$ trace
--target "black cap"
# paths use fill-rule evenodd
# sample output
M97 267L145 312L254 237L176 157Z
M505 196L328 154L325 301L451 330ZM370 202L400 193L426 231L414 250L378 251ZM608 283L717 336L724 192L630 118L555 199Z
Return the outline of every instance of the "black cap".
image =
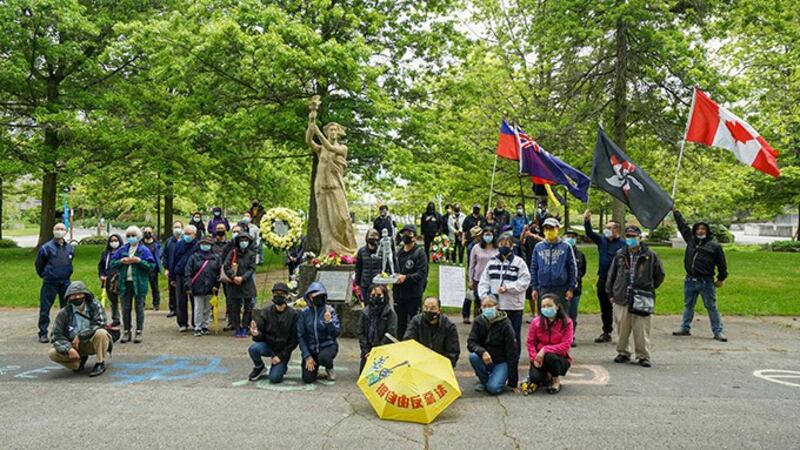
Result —
M379 210L388 210L388 206L386 204L382 204L379 208Z
M272 290L273 293L277 291L280 291L288 293L290 292L290 290L287 284L282 282L278 282L273 285Z
M568 228L565 233L565 235L570 235L579 236L579 235L578 231L572 228Z
M638 227L634 225L628 225L630 226L626 226L624 233L625 234L632 234L641 235L642 233L641 229Z
M411 224L406 224L401 228L400 233L402 233L406 231L410 231L414 234L416 235L417 231L415 225Z

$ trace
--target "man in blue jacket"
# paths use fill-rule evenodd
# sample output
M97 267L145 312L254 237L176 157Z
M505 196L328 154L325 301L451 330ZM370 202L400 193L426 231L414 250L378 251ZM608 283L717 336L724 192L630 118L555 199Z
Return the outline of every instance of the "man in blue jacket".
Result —
M185 291L183 287L186 285L185 279L185 267L190 258L198 248L197 229L194 225L187 225L184 229L181 239L176 245L174 254L172 260L172 265L169 269L170 280L174 280L176 292L176 311L178 327L180 332L188 331L189 327L189 315L191 311L191 325L194 329L193 299ZM192 308L188 308L191 302Z
M340 331L340 325L335 309L327 303L327 292L323 284L319 282L312 282L303 297L309 306L300 312L297 324L298 341L302 356L301 367L302 378L304 383L312 383L317 381L319 366L325 367L328 380L335 381L334 367L334 359L338 352L338 343L337 339Z
M620 224L614 221L607 222L602 235L597 233L592 229L591 222L592 213L587 209L584 215L584 227L586 235L598 246L599 262L597 288L597 295L601 311L602 327L602 334L595 339L596 343L610 342L613 329L613 306L608 296L605 288L607 277L611 263L616 253L621 249L625 247L625 241L621 237L621 228Z
M531 276L532 298L537 304L537 311L540 310L542 295L550 293L558 295L563 311L569 311L569 303L572 299L577 285L577 266L572 246L562 240L559 236L560 223L556 218L546 218L543 225L545 240L536 244L531 260Z
M65 241L66 227L63 223L57 223L53 229L53 239L42 245L38 251L35 262L35 268L38 275L43 281L40 293L40 308L38 326L38 339L40 343L49 343L48 330L50 319L49 315L56 296L58 295L60 308L65 307L65 294L70 282L70 278L73 272L73 266L74 248Z
M178 242L181 238L183 231L183 224L179 221L173 222L172 234L162 245L163 250L161 254L160 262L165 271L165 275L168 279L169 312L166 317L174 317L176 314L176 290L174 277L171 272L172 265L173 267L175 250Z

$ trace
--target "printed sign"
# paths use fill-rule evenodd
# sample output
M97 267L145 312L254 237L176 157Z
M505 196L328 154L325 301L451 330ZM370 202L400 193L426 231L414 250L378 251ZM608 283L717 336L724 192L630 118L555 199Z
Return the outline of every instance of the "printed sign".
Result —
M439 296L442 306L455 307L462 307L464 299L466 295L465 276L465 268L457 266L440 265L439 268Z

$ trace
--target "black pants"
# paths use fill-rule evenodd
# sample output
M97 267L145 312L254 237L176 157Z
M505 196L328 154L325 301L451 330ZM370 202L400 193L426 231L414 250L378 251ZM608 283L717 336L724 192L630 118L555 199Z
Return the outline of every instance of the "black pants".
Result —
M570 367L570 364L566 357L552 353L546 353L541 367L537 368L531 363L529 374L529 380L538 385L542 385L546 383L548 374L552 377L559 377L565 375Z
M472 318L476 317L480 314L481 310L481 302L478 293L477 287L478 283L475 281L475 289L473 289L473 300L465 298L462 305L462 317L465 321L470 318L470 311L472 308Z
M231 310L230 315L231 325L235 330L242 327L248 327L250 326L252 311L252 302L250 298L231 298Z
M184 277L176 276L176 313L177 323L179 327L189 326L189 319L191 316L191 327L194 328L194 317L193 296L187 294L184 287Z
M454 245L455 254L454 254L452 262L456 262L459 264L463 264L463 261L465 249L462 239L458 237L456 237Z
M172 281L168 280L168 289L169 307L169 311L171 312L175 312L176 310L176 290L175 286L172 285Z
M424 235L424 248L426 255L427 258L430 262L431 254L431 249L432 243L435 237L435 235Z
M318 372L321 365L328 370L333 369L334 360L338 352L338 345L333 345L324 348L316 355L311 355L315 363L315 368L312 372L307 370L305 358L301 362L302 379L304 383L312 383L316 381L318 377Z
M158 308L160 305L160 299L159 282L158 284L159 276L159 271L151 271L149 274L149 286L152 293L152 304L154 308Z
M114 293L107 291L111 311L112 319L112 325L118 326L120 323L120 299L118 293Z
M421 305L421 298L415 298L411 299L396 299L395 301L394 308L398 318L398 323L397 338L401 340L405 334L408 323L415 315L419 313Z
M601 311L602 329L603 333L611 334L613 330L613 306L609 300L609 298L605 288L606 282L606 277L598 278L597 287L597 295Z
M145 300L144 296L136 296L134 291L133 282L131 281L125 281L125 293L122 297L122 311L123 327L125 331L130 331L132 325L131 321L132 315L132 310L135 302L136 316L136 331L142 331L144 322L144 306Z

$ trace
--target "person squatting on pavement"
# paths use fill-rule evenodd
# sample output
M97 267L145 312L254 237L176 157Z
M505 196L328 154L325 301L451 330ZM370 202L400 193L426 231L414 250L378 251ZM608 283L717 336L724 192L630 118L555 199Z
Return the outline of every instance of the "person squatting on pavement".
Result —
M549 394L557 394L561 389L560 377L566 375L572 361L569 352L573 339L573 325L555 294L544 294L541 300L541 314L532 320L528 333L527 344L529 356L531 362L528 378L521 384L521 389L525 395L535 392L539 386L546 387Z
M301 368L302 379L304 383L314 383L319 377L318 373L320 365L326 368L326 378L332 382L336 379L334 368L334 360L338 352L338 343L337 339L340 331L340 324L335 309L327 303L327 292L323 284L319 282L313 282L306 291L304 298L308 306L300 312L297 328L298 340L302 355Z
M469 361L479 381L474 390L480 392L486 392L492 395L498 395L503 392L509 377L509 362L518 359L519 349L511 323L505 313L497 309L498 301L493 295L489 295L483 299L481 315L474 320L468 339Z
M449 359L454 368L457 363L460 353L460 345L456 325L441 313L441 301L435 297L430 297L424 300L422 312L414 317L409 323L402 340L415 340L422 345Z
M250 381L257 381L267 370L262 358L269 358L270 366L268 377L270 383L274 384L281 383L287 370L291 355L298 344L298 332L297 327L299 312L287 304L289 296L289 287L284 283L276 283L272 289L273 296L271 305L263 309L254 311L254 317L250 324L250 332L253 342L248 349L248 353L255 366L248 377Z
M397 339L397 315L389 302L389 293L386 286L373 284L367 291L368 295L365 301L366 305L359 317L358 330L358 337L360 349L360 371L362 371L373 347L388 344L393 341L386 336L387 333Z

